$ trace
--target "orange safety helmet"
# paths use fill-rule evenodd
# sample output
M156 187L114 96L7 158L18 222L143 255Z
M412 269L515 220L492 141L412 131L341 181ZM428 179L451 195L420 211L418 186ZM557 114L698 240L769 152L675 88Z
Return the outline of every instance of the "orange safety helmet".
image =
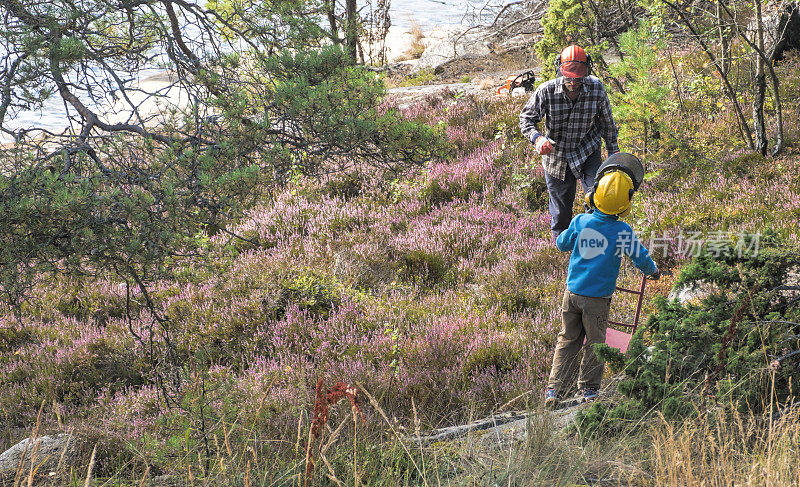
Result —
M570 45L563 50L556 58L556 69L557 75L572 78L582 78L586 76L590 73L591 63L591 57L587 55L584 49L577 45Z

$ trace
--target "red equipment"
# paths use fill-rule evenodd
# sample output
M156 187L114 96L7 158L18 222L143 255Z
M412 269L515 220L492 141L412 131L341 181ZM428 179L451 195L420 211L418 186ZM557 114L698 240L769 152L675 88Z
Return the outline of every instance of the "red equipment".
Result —
M535 76L533 71L526 71L518 75L509 77L506 81L505 84L497 89L497 94L502 95L506 94L510 97L514 89L521 87L527 92L533 91L535 84Z
M643 275L641 283L638 291L620 287L615 288L620 291L638 295L636 308L633 323L623 323L609 320L608 324L624 327L630 329L630 333L626 333L609 327L606 331L606 339L605 343L610 346L619 349L622 353L626 352L630 340L638 327L645 288L647 279Z

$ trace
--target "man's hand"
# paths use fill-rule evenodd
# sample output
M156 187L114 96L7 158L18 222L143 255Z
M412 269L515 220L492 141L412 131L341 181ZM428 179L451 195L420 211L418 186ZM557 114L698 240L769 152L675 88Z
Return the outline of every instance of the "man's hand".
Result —
M551 143L548 138L544 136L540 136L537 140L536 138L535 147L536 151L541 155L545 155L550 153L553 151L553 147Z
M650 280L656 281L660 279L661 275L661 274L660 270L656 270L656 272L652 274L646 276L647 279Z

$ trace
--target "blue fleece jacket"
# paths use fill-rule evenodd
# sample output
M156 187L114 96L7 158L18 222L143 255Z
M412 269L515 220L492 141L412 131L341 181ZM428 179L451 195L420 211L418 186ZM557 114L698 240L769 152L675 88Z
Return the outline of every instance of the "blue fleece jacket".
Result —
M559 235L556 244L560 251L572 251L568 270L567 287L572 293L593 297L610 297L616 289L616 283L619 273L622 255L627 255L644 274L649 275L656 273L658 269L648 252L627 223L618 220L618 217L595 210L592 214L579 214L572 219L568 228Z

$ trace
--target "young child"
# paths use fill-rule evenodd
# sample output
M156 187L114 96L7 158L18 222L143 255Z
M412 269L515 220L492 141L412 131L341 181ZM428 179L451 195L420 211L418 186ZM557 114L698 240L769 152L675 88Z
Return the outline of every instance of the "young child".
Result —
M545 396L545 406L554 407L562 395L572 385L565 382L573 376L577 357L585 342L585 347L578 374L578 389L586 401L596 399L601 382L604 364L593 351L592 344L605 342L609 305L616 286L622 255L629 256L640 271L653 280L661 276L656 265L629 225L619 220L629 212L633 195L641 183L644 173L641 163L634 155L616 152L599 167L594 189L585 197L591 212L578 215L571 220L568 228L557 237L556 244L560 251L572 251L569 263L567 284L562 303L562 322Z

